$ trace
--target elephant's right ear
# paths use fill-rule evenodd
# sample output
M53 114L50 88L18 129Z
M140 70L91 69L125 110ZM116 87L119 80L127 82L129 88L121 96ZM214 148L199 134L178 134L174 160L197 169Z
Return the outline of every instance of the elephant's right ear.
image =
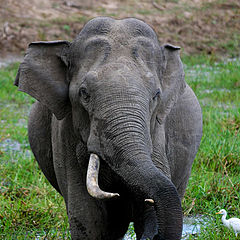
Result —
M70 45L70 43L66 41L54 41L50 42L34 42L29 45L28 49L23 62L20 66L14 84L18 86L19 90L27 93L36 99L52 111L59 120L65 117L65 116L71 109L68 93L68 89L69 85L67 77L66 54Z

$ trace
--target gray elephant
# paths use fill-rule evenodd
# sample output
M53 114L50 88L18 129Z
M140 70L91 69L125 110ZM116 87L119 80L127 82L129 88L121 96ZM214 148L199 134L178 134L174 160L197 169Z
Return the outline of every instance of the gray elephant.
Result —
M113 240L122 239L128 228L130 221L134 222L137 239L176 240L181 238L182 228L182 218L181 200L184 194L193 161L199 146L202 133L202 120L201 109L193 92L184 80L184 71L179 55L179 47L168 44L160 46L155 32L145 22L132 18L118 20L102 17L98 17L88 22L72 43L65 41L43 42L34 42L30 44L23 62L20 66L15 82L20 91L26 92L37 100L31 109L28 128L30 146L39 165L46 177L52 185L64 198L69 220L72 239L93 240Z

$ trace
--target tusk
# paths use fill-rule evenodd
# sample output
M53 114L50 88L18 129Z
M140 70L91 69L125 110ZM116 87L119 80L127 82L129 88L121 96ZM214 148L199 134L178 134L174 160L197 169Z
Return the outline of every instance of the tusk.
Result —
M154 200L152 199L145 199L145 202L151 205L155 204L154 203Z
M87 175L86 182L88 193L93 197L99 199L107 199L117 197L121 196L117 193L112 193L106 192L101 190L98 184L98 176L100 164L100 160L98 156L95 154L91 154L90 156L89 163L87 171Z

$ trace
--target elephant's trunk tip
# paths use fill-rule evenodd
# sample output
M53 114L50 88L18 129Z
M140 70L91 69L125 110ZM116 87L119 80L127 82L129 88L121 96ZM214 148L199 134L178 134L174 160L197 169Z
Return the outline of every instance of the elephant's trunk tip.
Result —
M92 197L99 199L106 199L115 198L121 196L117 193L112 193L106 192L101 190L98 184L98 177L100 164L100 160L98 156L95 154L91 154L90 156L88 168L87 173L86 183L88 192Z

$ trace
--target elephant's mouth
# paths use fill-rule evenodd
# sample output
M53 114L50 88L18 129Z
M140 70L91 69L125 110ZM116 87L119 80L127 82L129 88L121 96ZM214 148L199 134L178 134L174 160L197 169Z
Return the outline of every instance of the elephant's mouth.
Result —
M109 199L116 198L120 196L118 193L112 193L101 190L98 183L98 177L100 165L100 160L97 154L91 154L89 160L89 162L87 172L86 182L88 193L93 197L97 199ZM154 204L154 201L151 199L145 199L145 203L146 202L150 204Z

